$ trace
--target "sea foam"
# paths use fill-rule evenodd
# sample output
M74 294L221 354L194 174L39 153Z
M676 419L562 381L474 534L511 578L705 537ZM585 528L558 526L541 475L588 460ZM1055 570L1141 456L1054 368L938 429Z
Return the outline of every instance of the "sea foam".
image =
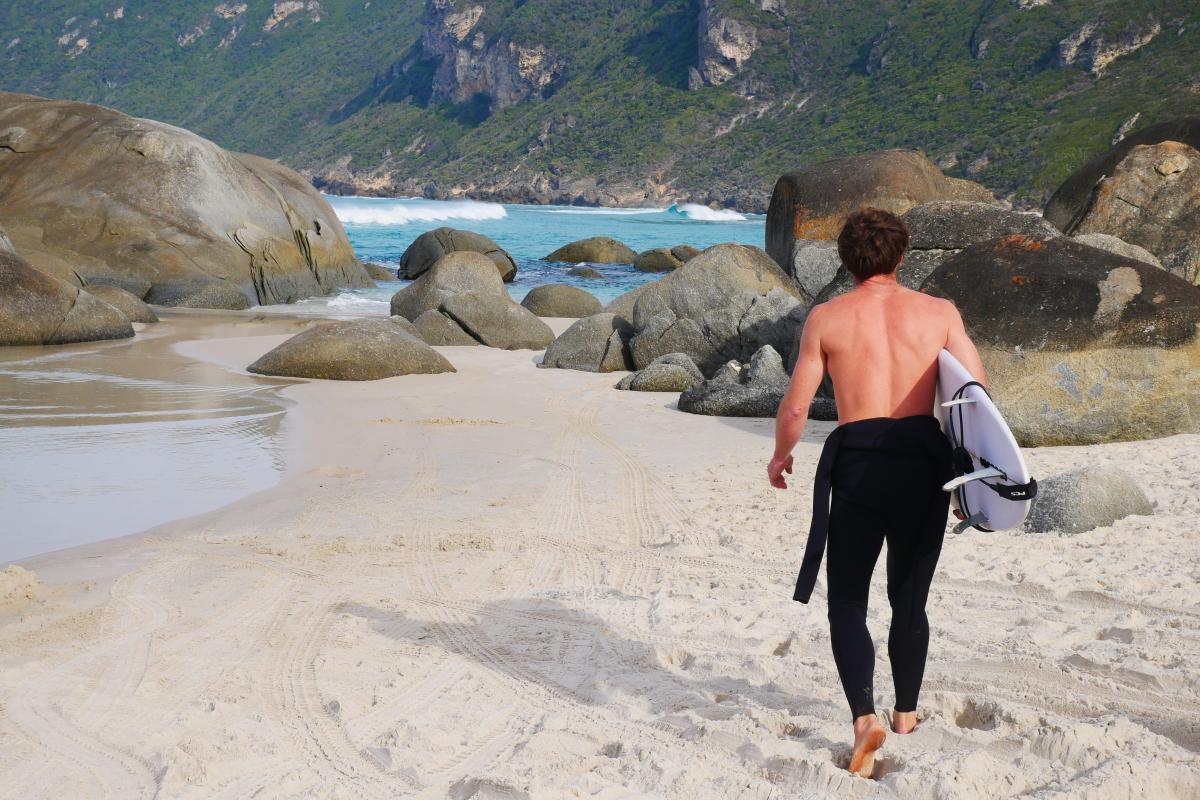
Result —
M471 220L496 220L507 218L507 210L500 204L468 200L439 201L435 200L349 197L326 196L339 219L345 224L402 225L417 222L437 222L454 219Z
M715 222L729 222L746 221L746 216L739 212L727 209L715 210L703 205L691 203L673 204L667 211L696 221Z

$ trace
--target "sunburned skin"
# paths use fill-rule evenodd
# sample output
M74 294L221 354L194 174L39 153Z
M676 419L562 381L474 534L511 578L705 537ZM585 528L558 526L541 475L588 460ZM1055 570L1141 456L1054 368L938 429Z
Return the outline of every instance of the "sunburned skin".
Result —
M960 315L952 303L904 287L897 282L894 274L869 278L852 291L814 308L806 323L791 387L784 401L784 408L805 411L826 370L834 382L839 424L870 418L931 415L937 378L938 354L945 347L973 374L983 379L983 367L974 345L967 336Z
M810 310L801 338L797 360L790 387L781 404L777 419L775 453L768 466L769 479L776 488L787 488L785 474L792 474L792 450L802 435L811 402L826 373L834 384L839 425L875 418L900 418L932 414L938 373L938 355L944 347L985 385L984 368L974 344L970 341L956 307L948 301L914 291L897 283L895 271L859 282L852 291ZM888 731L873 712L854 719L854 745L848 770L863 777L872 777L876 753L883 745ZM916 712L892 712L893 732L904 734L914 731L917 721Z

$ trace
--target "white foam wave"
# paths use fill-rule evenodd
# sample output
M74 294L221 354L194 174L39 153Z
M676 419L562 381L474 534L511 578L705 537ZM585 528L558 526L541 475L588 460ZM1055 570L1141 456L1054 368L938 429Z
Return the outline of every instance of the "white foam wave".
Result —
M715 210L703 205L691 203L683 203L670 206L668 211L696 221L727 222L746 221L746 216L739 212L728 209Z
M475 220L495 220L507 218L507 210L500 204L468 200L441 201L416 199L345 198L327 197L339 219L346 224L391 225L402 225L417 222L434 222L454 219Z

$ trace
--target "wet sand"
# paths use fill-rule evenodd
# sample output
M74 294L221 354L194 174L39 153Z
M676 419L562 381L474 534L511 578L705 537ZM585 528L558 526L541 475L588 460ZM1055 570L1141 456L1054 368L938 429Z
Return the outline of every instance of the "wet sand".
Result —
M235 374L210 363L177 357L174 344L198 336L246 331L247 322L231 316L167 314L162 324L141 326L136 339L52 348L5 348L0 351L0 506L5 512L5 524L0 533L0 563L148 529L166 521L208 511L275 484L282 472L278 436L286 405L277 390L286 383ZM263 333L298 329L296 320L254 323Z
M970 533L948 540L929 606L934 635L917 733L887 739L872 781L847 774L849 721L829 651L822 580L809 607L789 600L812 499L808 481L829 423L812 423L797 451L796 487L784 493L768 488L763 470L770 448L771 421L700 418L675 411L674 396L612 391L618 376L536 369L533 353L444 347L459 373L354 384L296 382L273 390L287 406L280 437L281 483L227 506L141 535L34 558L0 575L0 796L345 798L918 797L1191 798L1200 787L1200 573L1198 437L1029 452L1039 477L1089 462L1127 468L1147 491L1157 511L1078 536ZM163 357L236 372L285 337L266 323L205 322ZM878 569L869 618L878 651L876 686L881 709L890 703L883 570Z

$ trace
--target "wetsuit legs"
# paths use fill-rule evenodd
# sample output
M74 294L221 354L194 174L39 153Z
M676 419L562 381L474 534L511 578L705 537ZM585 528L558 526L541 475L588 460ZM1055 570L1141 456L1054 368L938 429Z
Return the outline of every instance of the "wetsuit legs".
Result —
M929 638L929 626L925 608L943 540L949 495L944 493L932 503L931 513L923 519L916 519L910 529L888 536L888 594L892 612L888 646L896 697L895 710L902 712L915 711L926 662Z
M840 500L835 496L831 505L826 567L828 594L828 614L833 654L843 688L854 718L875 712L873 685L875 651L866 621L871 577L884 540L884 520L869 509Z
M888 546L888 596L893 611L888 647L896 694L896 711L915 711L928 650L929 630L925 606L942 544L949 496L939 492L927 509L887 515L834 496L830 512L827 560L827 580L831 642L839 676L854 718L875 712L873 691L874 647L866 622L870 580L886 535Z

